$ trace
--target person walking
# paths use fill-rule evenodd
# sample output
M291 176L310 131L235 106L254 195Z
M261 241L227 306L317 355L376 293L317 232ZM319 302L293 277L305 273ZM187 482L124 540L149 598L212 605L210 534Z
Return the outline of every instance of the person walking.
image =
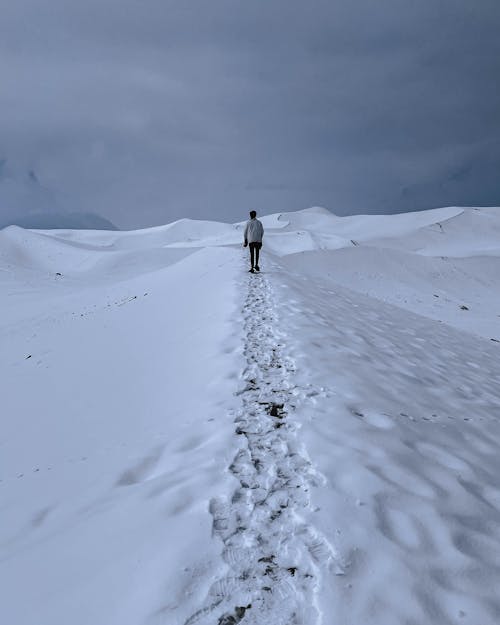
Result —
M262 246L262 241L264 230L262 223L256 218L257 214L253 209L250 213L250 219L246 224L244 232L244 247L249 246L250 254L251 267L249 271L251 273L260 272L259 261L259 253Z

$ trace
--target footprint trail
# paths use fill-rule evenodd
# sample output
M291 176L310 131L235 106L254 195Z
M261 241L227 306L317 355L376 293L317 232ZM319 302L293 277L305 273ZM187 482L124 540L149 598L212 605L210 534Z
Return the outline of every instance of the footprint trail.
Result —
M301 393L294 384L294 363L286 357L282 337L278 331L278 317L271 286L265 275L249 275L247 296L243 311L246 367L243 373L244 387L240 392L241 404L235 419L239 448L229 468L239 483L230 499L216 497L210 503L214 535L221 539L223 546L222 554L227 567L227 575L214 583L209 590L204 607L185 621L185 625L312 625L318 625L323 621L315 600L325 570L342 573L334 549L320 533L300 516L310 507L309 488L323 479L313 467L297 436L297 427L289 417Z

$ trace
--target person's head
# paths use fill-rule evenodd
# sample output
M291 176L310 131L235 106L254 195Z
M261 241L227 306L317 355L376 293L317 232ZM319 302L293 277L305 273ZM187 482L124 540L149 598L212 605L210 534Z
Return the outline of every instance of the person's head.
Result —
M250 214L250 218L252 219L256 218L257 214L255 210L251 210L249 214Z

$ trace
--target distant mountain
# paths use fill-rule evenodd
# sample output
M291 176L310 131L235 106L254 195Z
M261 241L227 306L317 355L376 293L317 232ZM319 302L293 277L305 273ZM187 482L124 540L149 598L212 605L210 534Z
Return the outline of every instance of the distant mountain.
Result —
M60 199L56 191L40 181L38 174L34 169L25 169L10 163L5 159L0 158L0 229L13 224L24 228L43 229L83 229L114 230L118 229L115 225L106 219L96 214L79 210L79 205L69 204L67 198Z
M39 212L28 213L17 218L11 218L5 221L0 220L0 229L9 225L16 225L24 228L35 229L77 229L100 230L118 230L118 228L110 221L94 213L83 213L75 212L67 213L50 211L45 213Z

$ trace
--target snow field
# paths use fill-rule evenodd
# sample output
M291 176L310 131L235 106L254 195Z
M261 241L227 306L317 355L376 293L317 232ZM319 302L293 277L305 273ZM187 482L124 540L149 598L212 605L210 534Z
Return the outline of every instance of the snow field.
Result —
M124 280L86 274L83 279L50 276L17 270L16 280L3 287L6 315L1 330L2 448L0 459L2 518L0 529L0 582L3 590L0 608L0 621L26 625L67 623L70 615L72 624L174 622L191 611L190 598L218 556L218 545L210 543L211 526L206 498L224 491L224 468L230 460L232 425L227 413L233 401L235 371L240 363L240 338L234 332L231 316L236 300L231 278L236 272L231 249L215 248L196 251L176 264Z
M500 538L500 374L499 209L448 208L406 215L337 217L320 208L263 217L266 230L261 275L248 275L241 267L241 224L184 221L137 232L31 231L11 227L0 232L0 378L2 386L0 457L0 582L3 592L0 621L22 625L205 625L260 624L347 625L496 625L500 620L499 586Z
M296 336L292 353L297 369L297 385L322 390L311 398L315 408L299 408L296 416L303 424L301 437L316 467L327 479L313 491L312 502L317 505L316 524L328 538L335 536L345 566L343 578L336 578L318 599L321 610L345 624L450 623L493 624L499 621L498 593L500 550L500 468L499 445L500 370L497 344L341 287L321 270L304 278L300 271L287 271L286 266L274 276L280 288L281 318L286 321L289 336Z

